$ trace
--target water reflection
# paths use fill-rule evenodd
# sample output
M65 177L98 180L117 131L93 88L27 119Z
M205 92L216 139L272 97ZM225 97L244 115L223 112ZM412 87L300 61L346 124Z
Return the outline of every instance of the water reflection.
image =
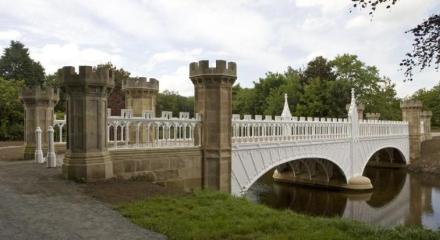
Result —
M370 178L375 188L371 193L350 193L345 191L322 189L272 182L272 172L267 173L253 185L246 195L250 200L268 205L275 208L282 209L287 208L300 213L316 216L339 216L369 223L373 223L388 227L402 224L407 225L417 225L432 229L440 228L440 177L412 174L407 173L404 169L393 169L367 168L364 174Z

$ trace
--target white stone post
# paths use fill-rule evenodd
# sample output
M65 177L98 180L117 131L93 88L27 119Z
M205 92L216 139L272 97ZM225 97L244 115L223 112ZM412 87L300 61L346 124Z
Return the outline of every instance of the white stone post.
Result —
M40 127L37 127L35 131L36 137L36 143L35 158L35 162L38 163L44 163L44 160L42 148L42 131Z
M56 157L54 146L54 130L52 126L49 126L47 132L48 130L48 144L47 163L47 167L52 168L57 166Z

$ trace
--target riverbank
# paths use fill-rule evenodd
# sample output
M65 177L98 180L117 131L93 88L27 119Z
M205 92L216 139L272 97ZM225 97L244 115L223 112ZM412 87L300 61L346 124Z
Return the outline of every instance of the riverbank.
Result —
M408 170L418 173L426 173L440 175L440 136L435 136L430 140L423 142L421 148L421 156L419 160L415 161L408 166Z
M440 239L440 231L435 232L419 228L399 227L392 229L388 229L339 218L330 218L312 217L299 214L286 210L282 211L270 208L266 206L252 203L245 199L233 197L227 194L216 192L203 191L190 194L174 196L157 196L143 200L120 205L116 208L124 216L142 227L164 234L170 239L296 239L379 239L383 240L392 239Z

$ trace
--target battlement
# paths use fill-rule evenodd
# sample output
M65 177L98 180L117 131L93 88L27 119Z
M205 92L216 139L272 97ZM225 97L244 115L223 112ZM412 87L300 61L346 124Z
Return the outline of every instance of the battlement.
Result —
M417 108L421 109L423 106L422 102L418 100L408 100L401 102L400 106L402 108L400 109L408 108L412 108L417 109Z
M159 89L159 82L158 80L154 78L150 78L149 80L145 77L134 77L136 78L131 78L124 80L122 84L122 88L123 90L134 89L146 89L158 91Z
M198 62L192 62L190 65L189 73L189 77L196 77L206 75L216 75L229 76L235 78L236 78L237 74L236 62L227 62L224 60L216 60L216 66L214 67L210 67L209 65L209 61L207 60L202 60Z
M114 75L112 70L108 68L101 65L96 66L98 67L86 66L79 66L79 73L76 74L75 67L71 66L66 66L59 70L58 72L65 85L75 86L73 85L92 85L114 87Z
M366 113L366 118L369 119L379 119L381 115L380 113Z
M23 87L20 95L20 99L23 100L29 99L33 99L37 100L38 99L45 100L49 100L57 102L59 99L59 91L58 89L54 89L51 87L47 87L43 88L39 86L34 86L36 87Z
M432 111L423 111L421 114L422 117L427 117L425 118L432 117Z

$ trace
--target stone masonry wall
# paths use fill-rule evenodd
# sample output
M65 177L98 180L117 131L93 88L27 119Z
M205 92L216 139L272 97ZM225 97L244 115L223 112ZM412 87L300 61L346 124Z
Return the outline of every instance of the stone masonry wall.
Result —
M113 164L114 177L128 178L142 176L153 182L169 187L173 187L185 190L192 190L201 189L202 183L202 151L198 146L193 148L153 149L123 149L111 150L110 154Z

